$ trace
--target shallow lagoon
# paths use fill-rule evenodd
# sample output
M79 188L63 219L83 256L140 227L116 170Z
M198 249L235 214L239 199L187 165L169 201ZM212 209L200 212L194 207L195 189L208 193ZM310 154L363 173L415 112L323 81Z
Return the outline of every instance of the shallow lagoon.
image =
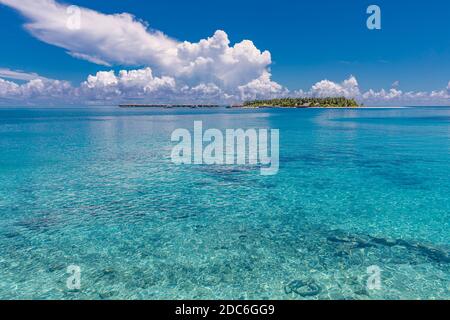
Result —
M113 107L0 109L0 298L51 299L168 299L172 298L189 299L365 299L450 298L450 108L363 109L355 110L333 109L258 110L202 109L121 109ZM261 176L258 167L236 166L174 166L170 160L172 130L179 128L192 128L195 120L202 120L206 128L280 128L280 172L274 176ZM82 268L81 291L71 291L66 288L66 267L72 263ZM374 265L382 269L382 290L367 290L367 268Z

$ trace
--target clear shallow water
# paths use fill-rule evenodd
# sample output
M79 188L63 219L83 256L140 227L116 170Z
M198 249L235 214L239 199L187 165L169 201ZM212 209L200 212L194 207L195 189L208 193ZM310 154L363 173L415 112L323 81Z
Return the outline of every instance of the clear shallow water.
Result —
M30 109L0 108L0 299L53 299L165 299L178 298L207 299L365 299L450 298L450 108L367 109L363 110L310 109L306 110L162 110L103 108ZM170 161L172 131L177 128L192 128L194 120L202 120L206 128L280 128L280 170L277 176L261 176L258 168L219 166L175 166ZM79 292L66 289L66 267L72 264L82 267L82 287ZM382 268L382 290L366 290L367 268L373 264ZM297 280L311 285L289 293Z

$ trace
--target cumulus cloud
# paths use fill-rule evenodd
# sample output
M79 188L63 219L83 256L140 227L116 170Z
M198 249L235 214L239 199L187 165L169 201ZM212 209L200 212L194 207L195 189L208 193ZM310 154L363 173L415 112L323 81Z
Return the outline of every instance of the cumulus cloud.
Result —
M20 90L20 86L17 84L13 82L4 80L0 78L0 97L5 98L10 98L18 94Z
M350 78L346 80L339 84L328 80L323 80L313 85L311 89L310 94L315 97L337 97L341 96L348 98L353 98L359 96L360 93L358 83L354 76L350 76Z
M398 87L393 87L388 90L382 89L378 91L371 89L365 92L357 98L369 105L392 105L394 104L402 106L407 105L413 106L414 105L418 106L423 105L450 105L450 90L435 90L430 92L422 91L403 91L396 88Z
M242 86L239 86L240 98L242 100L249 100L271 98L278 97L286 95L289 91L270 79L270 73L266 72L258 78Z
M259 78L255 79L244 85L240 86L235 90L225 90L213 82L196 84L190 86L181 80L181 82L172 77L164 76L160 77L154 76L151 69L147 67L148 68L129 71L123 70L117 74L113 71L99 72L95 75L90 75L86 81L82 83L78 90L80 96L87 97L93 100L107 100L142 99L156 101L160 100L167 102L184 102L188 101L203 102L234 102L251 99L275 97L287 92L287 90L280 85L270 80L270 73L264 72Z
M357 79L351 75L348 79L338 83L328 80L323 80L316 83L308 90L301 90L295 91L290 96L301 97L340 97L353 98L366 105L377 106L387 106L396 105L400 106L413 105L450 105L450 89L445 89L428 92L422 91L412 91L404 92L398 89L394 86L388 90L382 89L378 91L371 89L364 91L360 89Z
M356 98L368 105L396 105L403 106L407 105L411 106L430 105L450 105L450 91L442 90L428 92L422 91L409 91L405 92L396 88L392 88L389 90L382 89L378 91L371 89Z
M188 103L192 102L201 103L233 103L250 99L275 97L289 92L280 85L270 80L270 73L266 73L244 85L240 86L234 90L225 90L212 82L189 85L172 77L164 76L155 76L150 67L142 68L144 69L113 71L100 71L93 75L89 75L85 81L75 87L65 81L52 80L39 78L20 84L0 78L0 102L20 101L33 100L36 104L51 100L68 103L117 103L137 100L154 103Z
M79 29L67 24L77 11L68 10L68 6L60 4L52 0L0 0L0 2L17 10L30 21L24 25L31 34L42 41L65 49L74 57L87 60L98 64L107 65L148 66L156 73L161 76L171 77L183 82L190 86L204 84L213 84L225 91L235 90L239 87L268 74L268 68L271 63L271 54L267 51L261 51L248 39L231 46L227 33L220 30L216 31L213 36L195 43L177 41L158 31L151 30L146 23L139 20L127 13L108 15L84 8L79 8Z
M190 86L171 77L154 75L150 67L144 69L113 71L101 71L89 76L80 85L73 87L69 82L39 78L20 84L0 78L0 102L20 101L49 102L84 103L117 103L138 100L150 103L233 103L256 99L264 99L280 97L333 97L344 96L348 98L353 98L367 105L450 105L450 87L429 92L421 91L412 91L404 92L396 88L376 90L370 89L364 92L359 88L357 79L353 76L339 83L328 80L319 81L308 90L299 90L291 92L270 79L270 74L266 73L244 85L240 86L235 90L227 91L213 83L202 83Z
M0 78L0 102L4 102L8 103L13 102L26 103L33 102L33 104L37 104L41 103L50 104L68 99L73 101L74 95L74 89L69 82L65 81L45 79L46 78L39 78L33 79L25 83L20 84Z
M103 71L99 72L95 75L90 75L86 81L81 84L77 91L82 98L90 100L118 100L129 99L150 98L154 99L164 94L169 96L175 93L176 89L176 83L174 79L170 77L154 77L151 68L144 68L146 69L132 70L129 71L123 70L116 75L114 71Z

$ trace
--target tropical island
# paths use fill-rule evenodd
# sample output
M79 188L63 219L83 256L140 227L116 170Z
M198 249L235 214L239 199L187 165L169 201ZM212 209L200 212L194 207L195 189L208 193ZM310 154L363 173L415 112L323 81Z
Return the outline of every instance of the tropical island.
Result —
M265 100L256 100L244 102L243 107L248 108L280 107L305 108L317 107L330 108L352 108L361 107L355 99L348 99L344 97L327 97L325 98L284 98Z

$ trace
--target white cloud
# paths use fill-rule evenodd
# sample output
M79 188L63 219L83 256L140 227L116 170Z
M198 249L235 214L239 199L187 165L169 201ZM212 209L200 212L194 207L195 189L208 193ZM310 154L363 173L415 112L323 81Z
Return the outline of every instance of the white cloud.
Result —
M246 84L238 87L237 90L231 90L225 91L214 83L201 83L190 86L183 82L179 82L174 78L165 76L159 77L154 76L151 69L147 67L148 68L128 71L122 70L116 75L114 71L99 72L95 75L90 75L86 81L82 83L78 91L80 95L96 100L102 99L107 100L116 99L120 100L129 99L164 100L167 102L197 102L201 101L206 102L235 102L250 99L274 97L287 92L282 86L270 80L270 75L267 71L257 79L253 80Z
M48 104L68 99L73 101L74 95L74 88L66 81L53 80L42 78L33 79L23 84L18 84L14 82L5 80L0 78L0 102L10 103L14 101L27 104L32 101L35 104L43 103Z
M445 90L427 92L423 91L412 91L404 92L396 88L392 88L389 90L382 89L378 91L371 89L356 98L361 101L362 101L367 105L397 105L401 106L410 105L414 105L418 106L423 105L450 105L450 92L445 92Z
M450 105L450 90L448 86L444 89L429 92L419 91L404 92L395 88L376 90L370 89L362 93L356 79L352 76L340 83L324 80L318 82L307 91L301 90L290 92L285 88L271 80L268 72L244 85L240 86L235 90L225 91L214 83L201 83L190 86L183 82L178 82L175 78L164 76L158 77L153 75L152 69L148 68L133 70L122 70L117 73L113 71L101 71L93 75L89 75L86 80L76 87L72 87L68 82L48 79L34 79L24 84L20 84L0 78L0 102L21 101L32 102L36 104L54 102L79 103L117 103L138 100L151 103L233 103L248 100L291 96L296 97L317 97L344 96L348 98L353 98L367 105Z
M95 62L112 63L118 63L127 65L151 63L162 65L170 65L175 56L174 49L177 42L159 32L149 32L146 25L127 13L110 15L103 14L89 9L81 8L80 29L69 28L68 23L73 16L73 12L67 10L68 6L56 2L52 0L0 0L0 2L17 10L30 21L24 26L31 34L42 41L68 50L74 56Z
M360 94L359 89L358 82L354 76L350 76L350 78L346 80L339 84L328 80L323 80L313 85L310 92L311 96L318 97L337 97L341 96L349 98L356 97Z
M403 94L403 92L392 87L389 91L385 91L385 89L381 89L381 90L377 92L371 89L363 94L363 99L366 100L379 100L381 101L386 100L386 101L400 98Z
M17 70L12 70L8 68L0 68L0 78L29 81L35 79L47 79L43 77L42 77L35 73L29 73Z
M269 98L284 96L288 93L288 90L284 88L280 85L270 79L270 73L266 72L258 78L238 88L240 92L240 100L249 100Z
M0 78L0 98L10 98L15 96L19 94L20 90L20 86L17 84L13 82L5 80Z
M110 100L137 99L141 98L154 99L164 93L169 96L175 94L176 84L175 79L166 76L160 77L154 77L151 68L144 68L146 69L132 70L129 71L123 70L116 75L114 71L103 71L99 72L95 75L90 75L86 81L81 84L77 91L79 96L88 100Z
M378 91L371 89L364 92L360 89L357 79L351 75L348 79L340 83L333 82L328 80L322 80L313 85L310 90L306 91L300 90L294 92L291 96L302 97L330 97L343 96L349 98L353 98L366 105L378 106L383 105L387 106L394 105L402 106L411 105L450 105L450 89L427 92L421 91L414 91L404 92L394 87L388 90L382 89Z
M216 31L213 36L195 43L178 41L171 38L159 31L150 30L146 24L127 13L108 15L84 8L80 8L80 29L67 28L67 23L70 16L67 12L67 7L52 0L0 0L0 2L17 10L30 21L24 26L31 34L42 41L65 49L74 57L87 60L97 64L106 65L148 66L160 76L171 77L190 86L194 86L207 83L216 85L224 91L228 93L252 81L268 74L268 68L271 63L271 54L267 51L260 51L250 40L245 40L232 46L227 34L220 30Z

